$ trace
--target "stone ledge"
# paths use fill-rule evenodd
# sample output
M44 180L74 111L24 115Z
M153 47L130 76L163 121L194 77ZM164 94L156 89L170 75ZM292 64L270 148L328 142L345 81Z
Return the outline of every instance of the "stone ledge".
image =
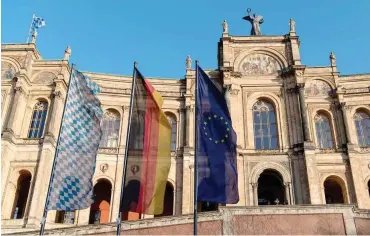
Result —
M337 214L342 215L344 222L344 227L352 233L354 229L354 218L370 219L370 210L358 209L353 205L296 205L290 206L282 205L282 206L236 207L220 207L219 211L207 212L199 213L198 222L210 223L218 221L218 222L222 222L224 234L233 234L233 216L249 216L251 217L259 215L261 217L274 215L275 217L283 215L302 215L310 217L310 216L330 214ZM122 231L125 231L146 232L151 229L159 227L165 228L171 226L180 225L188 227L193 223L193 214L187 214L189 215L173 216L158 218L146 219L135 221L126 221L122 223ZM57 229L50 229L46 230L45 234L52 235L61 235L104 234L114 234L116 229L116 223L108 223L108 224L65 227ZM18 232L19 232L6 233L3 235L38 235L39 231Z

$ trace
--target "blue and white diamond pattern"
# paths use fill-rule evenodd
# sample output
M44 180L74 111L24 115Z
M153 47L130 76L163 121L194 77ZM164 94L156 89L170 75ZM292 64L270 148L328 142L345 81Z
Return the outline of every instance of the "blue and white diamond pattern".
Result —
M92 179L95 169L96 157L102 133L100 122L103 116L103 112L99 100L95 95L100 91L100 87L88 77L73 69L70 84L60 136L59 144L57 148L56 162L51 181L51 187L47 206L47 210L64 210L68 211L87 208L93 203L93 184Z

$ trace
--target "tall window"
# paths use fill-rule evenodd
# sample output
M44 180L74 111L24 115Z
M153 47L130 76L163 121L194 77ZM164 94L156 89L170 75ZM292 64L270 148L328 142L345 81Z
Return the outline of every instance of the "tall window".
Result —
M171 151L176 151L176 147L177 131L177 123L176 119L174 115L167 115L167 117L171 125L171 131L172 129L171 138Z
M319 148L326 149L334 148L333 147L333 141L331 127L330 122L328 117L322 114L317 114L314 119L316 127L316 132L317 140Z
M104 114L102 126L103 135L100 143L100 147L117 147L118 145L119 130L120 124L120 116L118 112L113 110L109 110Z
M274 107L271 103L262 100L257 102L253 105L254 127L254 133L255 147L257 150L270 149L278 149L278 141L277 130L276 117Z
M39 101L34 107L33 111L32 118L29 131L28 138L38 138L42 137L44 129L46 118L48 106L48 103L44 101Z
M365 146L370 146L370 119L369 115L364 112L356 112L354 117L356 128L359 145L360 146L364 147Z

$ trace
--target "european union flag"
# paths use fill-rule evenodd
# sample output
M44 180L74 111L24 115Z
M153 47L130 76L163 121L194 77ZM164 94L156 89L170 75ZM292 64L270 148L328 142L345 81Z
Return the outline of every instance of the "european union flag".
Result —
M228 204L236 204L239 200L236 154L236 134L233 129L231 119L225 98L223 93L214 83L200 67L196 64L196 78L198 82L198 93L196 103L197 108L196 121L196 132L198 132L198 137L196 141L197 149L198 177L198 200L203 201Z

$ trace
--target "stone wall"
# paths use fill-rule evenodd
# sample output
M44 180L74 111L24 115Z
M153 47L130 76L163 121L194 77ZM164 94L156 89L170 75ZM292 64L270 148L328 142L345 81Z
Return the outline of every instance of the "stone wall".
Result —
M370 234L370 210L358 210L352 205L302 205L300 206L282 206L248 207L221 207L219 211L199 213L198 235L236 235L243 234L241 235L290 234L319 235L358 235ZM193 235L193 214L178 216L157 218L123 222L122 227L122 235ZM100 235L115 234L116 226L113 222L108 224L80 226L58 229L46 230L45 235ZM3 235L38 235L39 231L18 232L6 233Z

